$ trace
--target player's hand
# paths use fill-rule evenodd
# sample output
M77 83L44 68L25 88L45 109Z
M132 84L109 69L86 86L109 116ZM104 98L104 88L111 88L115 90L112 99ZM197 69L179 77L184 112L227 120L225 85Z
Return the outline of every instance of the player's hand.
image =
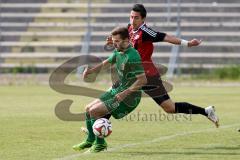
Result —
M83 80L86 81L87 81L88 77L89 73L90 75L89 69L90 68L86 67L83 72Z
M106 40L106 45L113 45L112 36L108 36Z
M89 83L94 82L95 82L96 78L96 74L95 74L89 71L91 70L87 67L86 68L83 73L83 79L84 81Z
M83 72L83 78L86 78L89 73L90 75L89 69L90 68L86 67Z
M197 46L201 44L202 40L194 39L190 40L188 43L188 47L190 47Z
M104 50L107 51L113 51L115 48L113 43L112 36L108 36L106 40L106 44L104 46Z

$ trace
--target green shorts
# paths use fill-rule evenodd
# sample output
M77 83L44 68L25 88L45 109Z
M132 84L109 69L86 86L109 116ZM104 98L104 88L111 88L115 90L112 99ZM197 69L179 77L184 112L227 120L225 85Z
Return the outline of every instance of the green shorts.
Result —
M112 89L108 91L107 92L100 96L100 100L104 103L107 108L109 112L115 119L119 119L122 118L131 112L137 107L140 102L141 98L141 91L138 91L131 94L121 102L120 103L115 99L115 95L118 94L114 92L114 89Z

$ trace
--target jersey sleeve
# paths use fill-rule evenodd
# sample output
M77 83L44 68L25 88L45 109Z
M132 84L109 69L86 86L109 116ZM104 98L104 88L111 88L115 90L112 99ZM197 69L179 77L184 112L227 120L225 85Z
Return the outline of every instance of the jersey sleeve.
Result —
M158 42L162 42L164 39L166 35L166 33L161 32L157 32L152 29L145 26L142 26L141 28L143 32L142 39L143 37L143 41L147 41Z
M116 52L114 51L108 58L108 62L112 64L116 63Z

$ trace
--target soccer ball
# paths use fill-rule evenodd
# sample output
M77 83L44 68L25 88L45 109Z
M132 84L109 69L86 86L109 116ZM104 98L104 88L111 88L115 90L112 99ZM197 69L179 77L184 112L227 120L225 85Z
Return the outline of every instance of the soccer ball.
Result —
M111 123L108 119L104 118L99 118L101 119L97 119L94 123L92 129L93 127L93 131L96 136L100 138L104 138L108 136L112 133L112 127Z

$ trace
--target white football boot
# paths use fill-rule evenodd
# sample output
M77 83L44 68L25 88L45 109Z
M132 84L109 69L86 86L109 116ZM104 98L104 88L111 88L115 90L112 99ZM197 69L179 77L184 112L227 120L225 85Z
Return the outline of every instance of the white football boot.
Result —
M208 119L213 122L216 126L218 129L219 125L219 119L216 114L215 111L215 110L214 106L208 106L210 107L206 107L205 110L205 111L207 114Z

